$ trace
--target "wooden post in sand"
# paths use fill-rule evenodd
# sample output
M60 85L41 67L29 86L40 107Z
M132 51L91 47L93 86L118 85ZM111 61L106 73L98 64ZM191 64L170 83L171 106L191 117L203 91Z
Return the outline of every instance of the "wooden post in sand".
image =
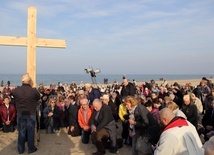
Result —
M36 85L36 47L48 47L61 48L65 48L66 46L66 41L64 40L47 39L41 38L36 38L36 8L34 7L29 7L28 10L28 20L27 39L26 37L0 36L0 45L17 46L27 46L27 71L32 79L34 88Z

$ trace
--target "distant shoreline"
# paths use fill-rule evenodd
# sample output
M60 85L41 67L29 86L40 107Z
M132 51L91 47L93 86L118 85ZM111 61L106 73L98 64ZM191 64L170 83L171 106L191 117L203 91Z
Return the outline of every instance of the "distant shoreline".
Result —
M201 79L187 79L185 80L167 80L167 84L172 85L176 82L181 85L184 85L188 83L191 83L192 86L196 86L200 84ZM107 84L97 84L97 86L104 86L111 85L114 83L111 83ZM160 86L164 81L155 81L155 83L156 83ZM143 83L144 82L136 81L138 86L142 85ZM0 87L0 91L2 91L4 87ZM49 85L45 85L46 88L49 88ZM10 86L11 89L15 87L14 86ZM213 79L208 79L211 80L213 83ZM80 86L79 84L78 86Z
M108 83L111 84L115 82L113 81L117 81L118 83L122 83L122 77L124 76L132 82L134 80L138 82L148 82L153 79L154 80L158 82L159 81L163 79L165 79L169 81L179 80L183 80L200 79L203 77L210 79L212 76L211 74L178 74L128 74L123 74L125 75L119 74L103 74L101 73L96 75L96 81L99 85L104 83L104 79L107 79ZM46 86L47 86L54 83L56 86L59 82L63 84L71 84L73 81L78 85L82 83L91 83L92 81L90 74L84 73L86 74L37 74L36 81L37 86L42 83ZM9 80L11 86L18 86L22 85L20 80L22 76L21 74L0 74L0 81L3 82L3 87Z

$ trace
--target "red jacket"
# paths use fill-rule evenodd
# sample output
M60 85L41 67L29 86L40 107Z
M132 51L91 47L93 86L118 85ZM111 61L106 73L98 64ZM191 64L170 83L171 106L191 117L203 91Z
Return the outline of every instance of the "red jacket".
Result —
M78 122L81 128L82 128L86 126L90 126L90 119L92 115L93 109L93 107L88 109L86 120L86 121L85 123L84 116L84 111L82 107L78 110Z
M4 103L0 108L0 116L3 124L4 123L7 121L8 117L8 111L9 113L9 118L10 124L13 124L15 119L16 114L16 110L13 104L9 104L9 108L7 110L7 107L5 105Z
M3 98L0 97L0 107L3 103Z

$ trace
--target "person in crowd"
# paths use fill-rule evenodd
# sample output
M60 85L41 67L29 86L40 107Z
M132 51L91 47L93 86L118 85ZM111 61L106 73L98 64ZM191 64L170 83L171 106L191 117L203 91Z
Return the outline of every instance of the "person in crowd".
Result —
M174 95L175 95L175 99L178 100L182 101L179 103L182 103L183 99L183 94L181 90L181 86L176 82L175 82L172 87L171 90ZM179 107L181 107L183 106L178 103L175 103L179 105Z
M112 102L110 102L109 96L110 95L106 94L102 96L102 102L110 107L114 120L117 121L118 119L118 118L117 115L118 117L117 109L116 105Z
M1 112L1 107L3 104L3 95L1 91L0 92L0 110ZM0 118L0 129L1 131L3 126L2 122L1 117Z
M90 134L91 134L90 124L90 120L92 115L93 109L93 107L90 108L89 106L89 102L88 99L84 98L86 99L81 99L80 102L80 109L78 111L78 121L80 128L81 126L82 131L81 140L82 138L82 143L87 144L89 143Z
M173 101L171 97L167 96L165 96L164 99L165 106L167 106L167 104L171 101Z
M179 117L175 117L174 113L169 108L165 108L160 111L160 120L163 128L163 132L162 132L158 143L154 152L154 155L175 155L179 154L192 155L203 155L204 151L201 141L195 128L192 124L183 118Z
M10 88L10 81L8 79L7 84Z
M64 99L64 122L65 126L64 126L67 130L68 124L69 117L68 119L69 116L68 115L68 110L70 106L70 103L68 97Z
M182 108L183 105L183 98L182 99L180 98L181 96L183 96L183 95L180 95L180 93L170 93L169 96L173 102L175 102L179 106L179 108ZM173 90L178 92L177 89L173 89ZM179 95L179 96L178 95ZM180 97L179 97L180 96Z
M145 97L149 97L151 94L150 88L149 90L147 87L145 87L142 92L142 93Z
M159 92L159 96L158 97L162 99L163 101L164 99L164 97L168 96L168 92L166 92L166 90L164 86L160 86L159 90L160 88Z
M65 102L65 96L61 95L60 97L59 95L59 99L57 103L56 104L59 108L61 112L60 121L60 127L66 127L67 126L65 118L65 105L64 100Z
M152 103L154 108L158 110L162 110L160 109L165 108L163 107L165 106L160 103L158 98L154 98L153 100L152 98Z
M198 123L198 113L197 106L192 102L191 101L190 96L191 95L187 94L186 95L185 94L183 98L184 102L184 106L183 104L182 109L183 112L186 116L188 121L194 125L197 131Z
M63 95L64 95L65 91L65 89L62 83L60 82L58 83L57 92L59 93Z
M78 113L79 107L76 102L75 98L76 97L72 95L68 97L68 99L70 103L70 105L68 111L68 125L69 129L68 130L68 134L72 136L73 137L80 136L81 134L80 125L79 127L78 118Z
M208 109L205 114L203 118L202 119L202 124L205 129L204 138L205 141L207 141L210 137L214 135L214 98L211 103L212 107L213 108Z
M32 88L33 84L31 78L28 73L23 75L21 80L22 82L22 86L18 87L14 90L12 95L13 95L17 111L17 115L18 133L18 151L20 154L24 153L25 149L25 144L26 140L28 144L28 153L32 153L36 151L37 151L37 149L34 144L35 122L36 124L36 112L38 104L38 102L40 98L40 94L36 89Z
M137 96L141 96L142 94L141 89L139 85L134 85L136 90L136 94Z
M119 118L118 114L119 108L119 104L120 106L121 102L116 91L113 91L110 96L110 101L108 102L112 102L115 106L116 104L116 111L117 113L115 119L116 117L116 122Z
M77 96L77 105L80 106L80 100L86 98L86 95L84 90L79 90Z
M205 100L204 103L204 112L205 114L207 110L213 107L212 106L211 104L214 97L214 88L212 88L211 91L211 93L207 95Z
M50 92L50 89L45 88L43 92L41 93L40 93L42 105L43 105L43 110L47 105L47 103L50 97L54 97L53 96Z
M201 100L197 97L196 97L194 93L190 93L190 100L196 105L198 113L198 123L200 119L201 121L201 115L203 111L203 106Z
M122 122L122 131L121 135L124 140L125 140L124 144L126 144L130 145L131 143L131 139L130 139L131 137L129 135L129 121L128 123L129 116L128 111L125 104L124 99L123 97L121 104L119 106L119 110L118 114L120 119Z
M11 91L11 90L8 84L6 84L2 91L3 95L9 95L10 97Z
M40 109L41 113L40 120L40 129L45 129L44 118L43 113L44 115L43 111L48 105L49 98L53 98L53 96L50 91L50 89L45 88L43 93L40 93L41 98L40 103Z
M56 88L56 86L53 82L52 84L50 84L49 88L49 92L50 96L56 96L57 94L57 92L55 88Z
M154 107L154 105L152 101L149 100L144 104L145 106L148 110L148 111L152 113L154 117L157 121L159 123L160 123L160 119L159 110L158 108Z
M213 155L214 153L214 136L210 138L209 141L205 142L204 147L203 145L204 151L204 155Z
M183 91L183 94L187 94L193 92L194 88L190 82L189 82L185 84L186 85L182 87Z
M130 96L128 95L133 96L134 96L136 92L134 85L126 79L123 79L123 85L121 91L121 96L123 97Z
M202 77L202 80L206 81L207 86L211 89L211 87L212 89L214 85L212 81L212 80L205 77ZM212 78L211 76L210 78Z
M59 132L60 126L60 120L61 112L59 108L56 104L56 100L54 98L50 98L48 102L48 106L43 110L44 120L46 131L48 134L57 133Z
M202 102L203 108L205 106L205 104L204 106L207 95L209 95L211 92L211 90L207 84L207 81L203 79L202 79L199 86L198 87L198 91L199 91L197 95L199 96L197 96Z
M190 98L192 101L197 107L198 113L199 115L202 114L203 110L203 106L201 100L197 97L196 97L194 93L190 93Z
M178 117L182 117L186 119L187 119L186 115L179 109L179 107L175 102L172 101L168 102L169 103L165 106L168 108L174 112L172 113L176 114L174 115Z
M39 93L43 94L45 90L44 85L41 83L40 82L38 89Z
M135 96L138 102L138 104L140 104L145 105L145 104L147 101L146 97L143 95L139 95L141 96ZM150 97L150 99L151 99L151 98Z
M88 104L92 105L92 104L95 98L96 99L100 99L101 94L99 90L100 89L94 88L92 87L90 83L86 83L85 85L85 89L88 95L87 98L88 96L88 100L91 102Z
M3 103L3 96L4 96L1 90L0 93L0 107Z
M93 104L94 110L90 121L91 129L91 135L92 141L96 147L97 149L97 151L92 154L95 155L101 155L105 154L105 143L109 138L111 142L111 144L110 153L116 153L117 151L117 146L116 142L117 138L116 131L116 124L113 117L110 107L107 105L102 103L99 99L95 99L93 102ZM105 142L103 141L105 138Z
M151 95L150 93L152 100L159 98L157 97L159 97L158 92L154 91L152 93L151 91Z
M127 109L129 110L129 121L128 119L130 126L130 134L132 138L132 155L145 154L149 155L150 154L152 155L153 153L151 145L151 143L153 143L157 141L159 137L160 128L158 123L154 117L146 108L146 107L140 104L138 104L136 98L132 96L127 96L124 101ZM142 138L144 143L137 147L137 141L141 136Z
M3 99L3 104L0 108L0 117L2 121L3 127L3 132L14 132L14 123L16 115L16 110L13 104L10 104L10 99L9 95L5 95Z
M75 92L77 89L77 85L73 80L72 83L70 85L70 89Z
M161 86L165 86L164 87L168 85L168 81L166 79L162 78L159 80L164 82L161 83Z

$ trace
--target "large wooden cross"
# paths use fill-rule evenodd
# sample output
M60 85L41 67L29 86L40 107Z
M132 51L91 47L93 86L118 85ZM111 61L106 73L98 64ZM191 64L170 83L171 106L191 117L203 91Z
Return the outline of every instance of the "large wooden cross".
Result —
M65 48L66 46L66 41L64 40L48 39L40 38L36 38L36 8L34 7L29 7L28 10L28 20L27 37L23 37L7 36L0 36L0 45L17 46L27 46L27 73L29 73L32 79L34 88L36 85L36 47L46 47Z

